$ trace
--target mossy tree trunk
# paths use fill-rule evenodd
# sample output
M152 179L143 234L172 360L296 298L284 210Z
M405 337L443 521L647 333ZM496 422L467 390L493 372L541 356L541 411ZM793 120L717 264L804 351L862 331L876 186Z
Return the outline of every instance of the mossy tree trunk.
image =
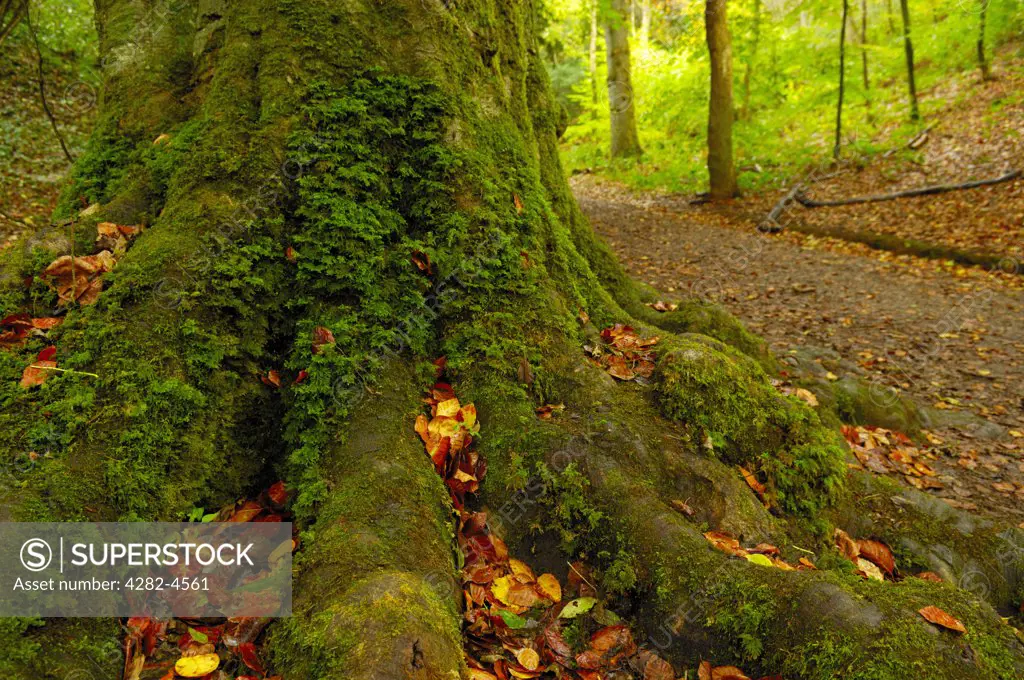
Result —
M629 41L629 25L626 21L627 14L633 15L626 0L610 0L610 4L605 13L605 33L607 57L607 81L611 129L611 142L610 151L612 158L637 156L642 154L636 123L634 93L632 81L630 48Z
M194 506L218 507L283 476L296 493L293 507L307 539L298 557L294 617L270 625L270 664L286 678L457 678L463 670L460 600L448 496L412 429L436 356L445 355L457 393L479 407L489 471L479 500L515 552L564 572L567 558L583 557L597 569L603 592L671 659L692 667L701 656L791 678L1012 678L1024 668L1024 653L994 610L1018 597L1020 553L1006 552L1011 531L930 505L926 497L848 475L840 438L803 402L780 394L768 379L774 363L760 342L717 308L692 301L663 316L645 306L650 293L629 280L580 215L556 156L562 118L540 61L533 2L419 0L255 0L251 2L106 0L96 3L106 73L100 119L87 153L79 160L58 216L74 217L77 253L89 248L98 219L148 226L110 275L97 305L73 309L52 336L62 367L99 375L61 374L32 392L17 388L17 376L39 344L1 354L0 448L36 462L5 475L0 520L179 520ZM9 677L115 677L120 665L116 621L0 621L0 669ZM832 522L890 540L904 563L927 564L954 580L969 572L986 580L988 602L945 583L861 583L828 548ZM663 338L653 384L618 383L585 359L582 346L617 321ZM731 531L748 541L814 550L832 570L782 573L712 551L700 533L707 528ZM1 312L56 303L43 286L23 279L69 244L41 233L29 249L8 254ZM933 603L962 618L971 632L961 638L932 630L915 612ZM774 515L754 496L734 467L743 464L763 479ZM337 342L314 354L311 337L316 326L329 327ZM552 422L536 419L534 408L563 401L568 410ZM282 372L283 388L272 388L258 378L270 369ZM430 275L409 261L415 251L430 255ZM671 509L678 499L689 499L693 518ZM101 208L81 218L83 203Z
M734 117L731 39L727 19L727 0L707 0L705 13L706 35L710 58L711 82L707 141L708 145L708 167L710 179L710 194L712 198L719 199L731 198L737 194L736 174L733 159L732 129Z

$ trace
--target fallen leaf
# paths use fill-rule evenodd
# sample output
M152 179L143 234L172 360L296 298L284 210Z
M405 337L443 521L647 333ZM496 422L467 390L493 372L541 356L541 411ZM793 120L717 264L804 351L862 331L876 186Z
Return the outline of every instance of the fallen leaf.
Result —
M537 580L537 586L542 595L547 598L556 603L560 602L562 597L562 593L560 584L558 580L553 574L545 573L540 576Z
M859 551L859 555L871 561L879 567L887 574L892 576L896 569L895 560L892 550L882 542L871 540L857 540L857 546Z
M251 669L261 675L265 674L264 668L257 654L256 648L254 642L246 642L239 645L237 649L242 661Z
M559 412L565 409L565 404L558 404L556 405L546 405L535 409L535 411L541 420L550 420L555 412Z
M312 350L313 354L318 354L322 352L324 347L335 345L335 338L331 330L323 326L317 326L314 330L312 336Z
M180 658L175 664L175 672L180 676L188 678L199 678L211 673L219 667L220 663L220 659L217 654L212 653Z
M856 564L859 570L865 578L884 581L884 576L878 566L872 562L864 558L857 558Z
M41 385L54 373L47 369L52 369L57 367L57 363L53 361L37 361L24 369L20 383L20 387L27 389Z
M687 503L681 500L672 500L670 504L676 510L682 513L687 516L693 516L695 512Z
M766 487L757 479L755 475L742 466L737 466L749 487L757 493L757 495L762 497L766 491Z
M675 680L675 674L671 665L667 661L656 655L652 655L647 661L644 667L644 671L643 680Z
M567 603L560 613L558 618L572 619L591 610L597 602L596 598L590 597L580 597Z
M518 662L521 666L531 671L536 670L540 664L540 657L536 650L529 648L522 648L517 651L515 655Z
M928 606L921 609L918 613L929 622L948 629L961 633L966 633L967 631L962 622L940 609L934 606Z
M524 205L519 195L514 193L513 196L513 200L514 204L517 214L521 215L524 211Z
M711 680L751 680L739 668L732 666L720 666L712 669L711 676Z

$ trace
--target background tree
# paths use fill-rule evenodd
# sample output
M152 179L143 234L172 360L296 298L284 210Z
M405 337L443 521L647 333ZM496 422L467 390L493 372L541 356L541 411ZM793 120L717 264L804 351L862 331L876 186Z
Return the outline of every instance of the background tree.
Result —
M838 160L841 152L842 134L842 119L845 90L845 75L846 35L849 12L849 0L843 0L839 46L839 72L838 95L833 153L833 159Z
M610 0L610 8L606 15L605 30L607 57L607 79L611 128L611 154L613 158L637 156L642 154L636 123L631 67L628 26L625 20L628 11L631 14L627 0Z
M870 85L868 51L869 42L868 39L868 0L861 0L861 33L860 37L861 49L862 81L864 92L866 108L870 109L871 105Z
M736 174L733 161L732 129L734 114L732 90L732 60L731 43L726 10L727 0L706 0L705 22L711 74L710 99L707 134L708 146L708 168L710 179L710 196L716 199L731 198L737 194Z
M911 119L915 121L920 119L915 76L915 65L913 44L911 36L911 19L908 4L909 0L900 0L900 4L902 19L903 41L906 65L906 72L911 109Z
M29 6L29 0L0 0L0 44L1 46L26 14Z
M597 68L598 38L599 28L598 17L600 0L591 0L590 11L590 28L588 50L589 62L588 60L592 97L592 101L595 106L598 102L598 81Z
M985 82L991 80L990 68L986 54L985 41L987 14L988 12L989 0L978 0L980 9L979 14L979 21L977 47L977 52L978 64L982 80Z

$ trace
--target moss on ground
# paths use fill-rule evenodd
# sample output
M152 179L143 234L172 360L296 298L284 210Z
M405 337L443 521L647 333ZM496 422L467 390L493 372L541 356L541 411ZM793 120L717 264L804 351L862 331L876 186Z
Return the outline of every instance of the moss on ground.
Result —
M808 517L814 516L839 496L846 472L844 451L838 434L822 425L816 413L798 399L782 395L770 384L766 375L754 361L721 343L700 336L685 335L667 342L658 367L658 391L660 405L666 416L697 429L725 462L745 466L753 473L763 472L768 481L775 501L787 511Z

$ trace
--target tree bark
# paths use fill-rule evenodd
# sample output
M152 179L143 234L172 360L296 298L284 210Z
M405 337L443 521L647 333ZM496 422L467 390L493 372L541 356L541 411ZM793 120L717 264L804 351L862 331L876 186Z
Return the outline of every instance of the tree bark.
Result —
M736 176L733 159L732 127L734 119L731 40L727 19L727 0L707 0L705 13L707 42L709 51L711 75L708 132L708 165L710 180L710 196L715 199L731 198L737 194Z
M862 76L862 82L864 90L865 104L869 111L869 120L871 104L868 51L867 48L869 44L868 37L868 5L867 0L861 0L861 54Z
M845 76L846 34L849 11L849 0L843 0L843 5L841 23L839 53L839 80L835 135L833 153L833 159L838 161L841 152L842 136L842 118L845 89Z
M611 0L610 10L606 18L605 31L608 71L607 80L611 127L611 157L616 158L642 155L635 118L634 94L632 82L628 28L625 15L630 11L625 0Z
M915 121L920 119L915 77L914 53L911 35L911 19L908 4L908 0L900 0L900 5L902 17L903 33L903 39L907 72L907 78L911 110L911 119Z
M992 607L1010 604L1024 561L1005 547L1014 530L971 519L921 495L849 475L840 437L808 406L775 390L766 346L719 309L692 299L666 315L646 307L653 295L627 277L578 211L558 161L559 111L540 58L533 2L354 1L321 3L279 1L155 3L104 0L96 6L105 76L99 123L54 217L75 219L79 235L103 221L147 226L117 263L96 305L72 308L51 336L62 367L91 373L54 375L38 390L18 388L17 377L44 343L0 354L0 449L36 463L0 475L0 520L176 520L197 506L220 507L283 475L295 495L291 507L306 536L297 559L294 617L272 622L262 643L271 673L290 679L456 680L465 670L460 622L462 587L453 552L450 498L412 429L433 358L444 354L455 391L480 412L488 471L479 500L516 555L554 565L585 558L603 592L618 592L631 625L681 668L705 657L799 680L818 680L853 667L864 677L906 677L925 667L930 680L1018 678L1024 653ZM0 621L0 672L15 678L117 677L120 627L115 620ZM897 543L908 564L936 564L949 581L979 573L991 584L984 600L945 583L871 584L854 579L830 545L829 522ZM614 322L662 337L651 385L617 383L583 353ZM57 302L36 278L42 247L64 254L56 235L43 231L24 250L4 251L2 315ZM796 556L791 544L822 555L821 571L781 572L710 550L701 532L710 529L773 542ZM931 629L916 611L937 601L971 631L965 639ZM746 485L737 464L761 476L776 517ZM537 406L565 402L564 418L539 420ZM314 331L331 329L334 345L313 349ZM672 500L690 498L692 519L673 510ZM259 380L269 370L281 371L280 388ZM430 255L428 272L409 260ZM537 380L520 381L524 362Z
M991 76L989 64L986 54L985 43L987 15L989 0L979 0L980 7L979 20L979 31L977 43L977 53L978 63L982 81L987 82L991 80Z
M591 82L592 100L595 106L598 102L597 61L598 35L598 18L599 0L592 0L592 4L590 12L590 36L588 48L589 56L589 70Z
M29 7L29 0L3 0L0 4L0 45L1 47L27 12Z

